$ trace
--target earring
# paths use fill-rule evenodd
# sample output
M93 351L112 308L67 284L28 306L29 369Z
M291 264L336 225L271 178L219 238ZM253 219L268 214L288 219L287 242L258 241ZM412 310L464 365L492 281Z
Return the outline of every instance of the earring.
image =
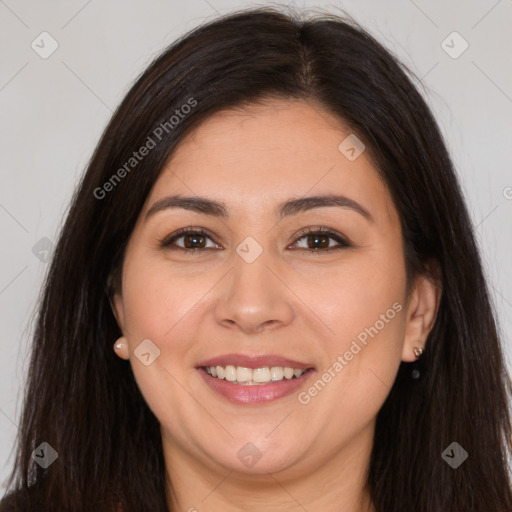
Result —
M419 358L423 352L423 349L419 347L414 347L414 349L413 350L416 357L417 358Z
M122 359L129 359L129 353L127 341L125 337L120 337L114 344L113 348L118 357Z

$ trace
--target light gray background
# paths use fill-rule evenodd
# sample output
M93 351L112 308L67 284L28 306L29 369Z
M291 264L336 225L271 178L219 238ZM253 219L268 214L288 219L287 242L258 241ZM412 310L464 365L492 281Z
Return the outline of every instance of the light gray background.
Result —
M181 34L221 14L257 3L228 0L149 1L91 0L56 1L0 0L0 170L1 174L0 207L1 248L0 271L0 492L13 460L11 451L17 430L33 313L47 264L33 253L32 247L44 236L54 242L72 193L109 118L135 78L156 54ZM294 2L295 7L321 8L336 13L342 8L365 26L419 76L426 89L425 94L438 119L450 149L465 192L486 267L504 338L507 362L512 370L512 272L510 264L512 249L512 136L512 56L512 0L412 1L353 0L334 2ZM455 60L440 45L455 30L470 44L467 50ZM51 56L44 60L31 47L32 40L48 49L38 37L46 30L60 45ZM453 46L452 52L462 48L460 40L449 38L445 44Z

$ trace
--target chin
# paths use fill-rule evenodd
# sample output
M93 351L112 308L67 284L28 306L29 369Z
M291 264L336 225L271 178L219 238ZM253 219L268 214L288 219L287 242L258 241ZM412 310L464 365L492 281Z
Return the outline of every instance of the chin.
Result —
M215 453L211 453L212 459L219 465L230 471L246 475L266 475L269 473L275 473L287 470L296 465L301 456L297 451L297 446L304 446L301 442L294 443L294 446L286 446L283 439L277 439L272 442L265 438L265 435L253 436L254 442L248 440L252 437L247 435L241 440L231 440L226 448L221 450L215 450Z

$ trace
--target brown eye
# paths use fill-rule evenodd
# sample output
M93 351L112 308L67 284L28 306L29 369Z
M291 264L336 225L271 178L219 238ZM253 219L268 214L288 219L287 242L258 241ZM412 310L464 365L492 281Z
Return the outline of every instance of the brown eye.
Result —
M205 236L201 234L190 234L188 235L183 235L178 238L183 238L184 242L184 247L191 249L201 248L205 248Z
M307 235L308 248L313 249L322 249L329 248L329 241L331 237L321 234L323 235Z
M197 250L215 249L220 247L212 240L212 238L208 232L202 229L190 229L184 228L162 241L160 245L164 248L171 249L178 249L189 252L193 252ZM209 240L211 242L209 246L207 245Z
M299 248L311 252L323 253L350 247L352 246L346 239L336 232L320 227L318 228L309 228L298 237L293 248ZM184 228L163 240L160 244L162 248L175 249L193 253L213 249L222 249L219 245L215 243L209 232L201 228L197 229ZM301 239L306 239L306 246L301 247L297 245Z
M306 246L300 247L299 248L311 251L325 252L345 248L352 246L340 235L332 231L319 227L321 228L310 228L298 238L296 244L302 239L306 239ZM336 243L332 245L331 240Z

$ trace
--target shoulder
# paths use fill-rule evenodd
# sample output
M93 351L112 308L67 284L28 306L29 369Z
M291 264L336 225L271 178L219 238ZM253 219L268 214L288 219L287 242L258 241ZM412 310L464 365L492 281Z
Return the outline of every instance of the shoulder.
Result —
M37 487L36 486L26 489L17 489L9 492L0 499L0 512L45 512L47 509L44 498L41 497L41 493L37 491ZM115 512L122 512L122 508L120 504Z
M35 503L31 499L29 490L24 489L19 489L11 491L3 497L0 501L0 512L30 512L33 510L43 510L39 507L34 507Z

